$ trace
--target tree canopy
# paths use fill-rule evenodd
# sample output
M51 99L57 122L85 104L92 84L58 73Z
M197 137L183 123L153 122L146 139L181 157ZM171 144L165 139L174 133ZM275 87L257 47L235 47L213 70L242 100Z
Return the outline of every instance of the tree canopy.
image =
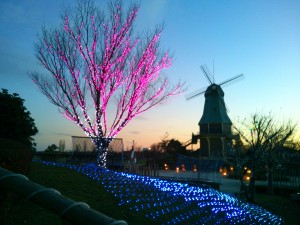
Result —
M53 144L51 145L49 145L45 150L45 152L54 152L58 150L59 148L57 145Z
M0 137L9 139L17 141L24 144L29 147L34 148L35 144L34 141L33 136L38 133L38 129L36 128L34 120L31 116L29 112L24 105L24 101L17 93L9 94L7 89L2 89L2 92L0 92Z

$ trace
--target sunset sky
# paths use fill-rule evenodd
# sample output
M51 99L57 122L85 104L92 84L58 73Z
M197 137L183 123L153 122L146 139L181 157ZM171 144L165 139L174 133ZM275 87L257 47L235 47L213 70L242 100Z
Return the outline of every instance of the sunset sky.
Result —
M275 0L269 1L253 0L249 1L239 0L216 1L192 0L141 0L141 6L136 23L136 31L150 30L163 23L165 27L161 40L161 48L170 51L174 56L173 66L164 72L172 82L181 80L186 82L187 91L168 104L156 107L134 119L117 137L123 139L125 147L130 146L134 140L137 146L148 147L152 144L159 142L166 132L172 137L184 143L191 138L191 134L199 131L198 123L202 115L204 103L204 94L190 101L185 101L185 95L198 89L209 85L199 66L205 63L214 74L215 82L219 83L240 73L245 74L245 79L223 88L225 95L225 101L229 111L229 116L233 122L251 116L254 112L272 113L280 120L291 120L298 125L298 138L300 127L300 10L300 0ZM67 149L71 148L71 135L84 136L83 132L74 124L63 117L55 106L51 104L45 96L40 93L28 76L28 72L36 70L43 71L34 55L34 43L37 39L37 35L41 30L42 25L57 27L60 23L60 17L62 2L73 5L77 1L41 0L1 0L0 9L0 88L6 88L10 93L17 92L25 101L25 105L35 120L39 132L35 137L38 150L44 150L48 145L57 144L62 139L66 141ZM96 5L106 8L106 1L96 1Z

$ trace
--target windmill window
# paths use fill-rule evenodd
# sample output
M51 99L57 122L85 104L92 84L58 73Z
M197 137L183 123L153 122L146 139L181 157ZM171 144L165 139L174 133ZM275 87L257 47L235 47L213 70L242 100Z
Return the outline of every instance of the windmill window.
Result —
M227 124L223 124L223 132L226 134L231 134L231 125Z
M208 124L204 124L206 125L200 125L200 133L203 134L208 134Z
M210 124L209 127L209 133L212 134L221 134L222 132L222 124Z

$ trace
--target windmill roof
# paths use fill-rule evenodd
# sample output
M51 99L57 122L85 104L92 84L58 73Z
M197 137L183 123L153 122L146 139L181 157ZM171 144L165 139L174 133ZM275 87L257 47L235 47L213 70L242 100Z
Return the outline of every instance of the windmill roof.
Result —
M199 126L200 124L215 123L221 123L232 124L232 123L228 115L227 116L226 108L223 96L224 96L224 92L223 91L219 85L211 84L207 89L205 93L205 103L204 107L203 114L199 122Z

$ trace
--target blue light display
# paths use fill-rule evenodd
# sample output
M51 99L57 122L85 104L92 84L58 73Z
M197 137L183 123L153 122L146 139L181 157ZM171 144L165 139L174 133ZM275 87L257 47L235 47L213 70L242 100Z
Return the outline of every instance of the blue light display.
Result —
M118 201L119 206L125 205L132 211L143 213L147 218L159 221L164 225L173 224L241 224L245 225L264 224L284 224L283 219L256 205L243 202L231 195L220 192L210 188L194 186L187 184L176 182L172 182L151 177L141 176L94 167L88 165L82 166L72 165L52 162L38 161L47 165L66 167L81 173L96 181L103 186L109 192L113 194Z

